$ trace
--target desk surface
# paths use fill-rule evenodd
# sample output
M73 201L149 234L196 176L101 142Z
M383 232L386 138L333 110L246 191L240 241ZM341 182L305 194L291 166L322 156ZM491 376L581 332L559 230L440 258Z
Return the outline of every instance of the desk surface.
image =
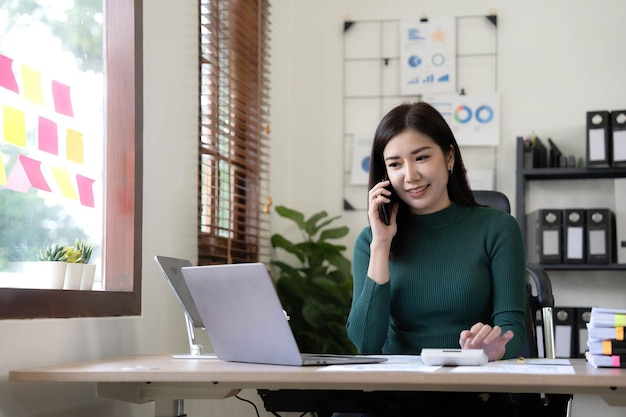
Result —
M212 359L174 359L166 354L122 357L10 371L9 381L48 382L138 383L165 383L171 386L195 384L222 388L245 389L321 389L352 390L403 390L525 392L580 393L626 397L626 369L596 369L581 359L571 359L576 375L551 374L453 373L448 366L433 372L364 372L343 371L320 372L320 367L298 367L224 362Z

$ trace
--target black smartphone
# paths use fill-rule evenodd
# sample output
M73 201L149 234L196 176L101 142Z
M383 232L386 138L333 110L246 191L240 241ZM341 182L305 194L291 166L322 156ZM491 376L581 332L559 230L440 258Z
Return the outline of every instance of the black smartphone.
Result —
M395 193L391 184L384 188L391 192L391 195L387 196L390 200L390 202L381 204L378 209L380 218L382 222L386 225L390 225L391 218L392 204L396 201L397 197ZM382 181L387 181L388 179L386 178Z

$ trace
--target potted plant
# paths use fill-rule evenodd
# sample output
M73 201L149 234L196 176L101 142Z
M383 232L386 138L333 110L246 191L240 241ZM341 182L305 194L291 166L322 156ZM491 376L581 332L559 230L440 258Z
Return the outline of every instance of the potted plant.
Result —
M65 252L66 254L65 259L68 265L63 289L77 290L82 289L91 290L95 273L95 264L88 264L93 250L93 245L87 243L83 240L76 239L74 246L65 246Z
M80 250L73 246L65 246L66 257L65 258L67 263L66 274L63 289L70 290L76 290L80 288L83 270L83 264L81 260L81 255Z
M302 235L302 240L294 243L278 233L270 237L273 248L283 250L295 256L296 262L292 264L277 260L271 262L278 270L276 285L279 298L290 319L290 323L297 342L302 351L318 353L355 353L356 349L347 337L345 326L351 303L352 289L351 263L342 253L347 247L331 243L330 240L342 238L348 234L349 228L344 226L332 228L328 226L340 216L328 218L328 214L324 210L306 219L303 213L283 206L277 206L276 211L281 217L294 221Z
M38 260L37 267L34 273L34 278L38 280L39 284L35 286L36 288L53 289L63 289L67 267L66 258L66 248L54 242L53 244L46 246L42 252L38 255Z
M94 283L96 264L89 264L94 248L94 244L89 244L83 240L80 241L76 240L75 247L80 251L81 255L81 261L83 264L83 271L80 286L80 290L92 290L93 284Z

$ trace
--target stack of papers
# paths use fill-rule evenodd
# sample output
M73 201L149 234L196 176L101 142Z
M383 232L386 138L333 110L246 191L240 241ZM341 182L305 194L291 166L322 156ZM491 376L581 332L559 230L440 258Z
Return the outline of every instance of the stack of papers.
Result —
M587 325L588 331L588 336L586 358L589 363L595 367L605 367L626 368L626 342L624 338L626 323L626 310L593 307L591 311L590 320Z

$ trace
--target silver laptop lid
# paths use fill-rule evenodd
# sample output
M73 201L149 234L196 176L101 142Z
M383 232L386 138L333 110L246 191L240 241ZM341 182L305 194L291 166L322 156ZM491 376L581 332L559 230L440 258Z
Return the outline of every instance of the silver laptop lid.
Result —
M228 361L288 365L302 365L302 359L294 337L284 313L269 274L262 263L237 264L190 267L183 267L182 273L207 331L211 343L218 358Z
M155 256L155 260L173 291L183 310L190 319L195 328L200 328L204 327L202 320L185 281L181 271L182 268L192 266L192 264L189 260L160 256Z

